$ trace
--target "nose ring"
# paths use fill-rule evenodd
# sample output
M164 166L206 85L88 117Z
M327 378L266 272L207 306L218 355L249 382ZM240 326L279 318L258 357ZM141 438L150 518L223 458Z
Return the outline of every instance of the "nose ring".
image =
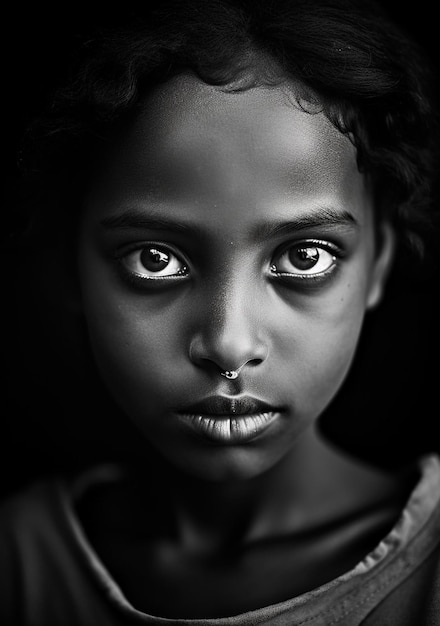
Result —
M238 376L239 375L239 371L230 370L232 371L225 370L227 371L223 371L219 373L226 378L231 380L235 380Z
M220 375L223 376L229 380L233 380L237 379L239 375L242 368L243 368L244 364L241 367L236 370L224 370L220 372Z

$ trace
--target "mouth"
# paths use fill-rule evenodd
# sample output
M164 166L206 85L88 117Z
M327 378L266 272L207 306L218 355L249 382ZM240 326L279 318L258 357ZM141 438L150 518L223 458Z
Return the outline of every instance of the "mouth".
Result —
M272 406L258 399L248 396L237 398L232 398L224 396L213 396L188 406L178 411L179 420L195 434L216 443L225 444L236 444L248 442L258 436L269 427L272 423L278 419L282 411L280 408Z

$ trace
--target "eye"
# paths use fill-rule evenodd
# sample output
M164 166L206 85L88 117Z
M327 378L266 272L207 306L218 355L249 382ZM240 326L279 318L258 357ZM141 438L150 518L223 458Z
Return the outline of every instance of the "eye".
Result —
M312 240L298 243L290 246L275 257L271 266L271 272L280 276L289 276L302 279L312 278L324 276L331 272L336 265L337 260L336 253L337 251L335 246L329 242L316 241Z
M136 278L157 280L158 279L170 279L184 276L188 273L188 269L184 262L173 252L164 245L148 244L129 252L121 257L122 264L126 270Z

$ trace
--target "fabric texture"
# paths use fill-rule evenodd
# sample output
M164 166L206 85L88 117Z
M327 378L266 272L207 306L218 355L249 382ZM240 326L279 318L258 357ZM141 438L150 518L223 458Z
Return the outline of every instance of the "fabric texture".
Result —
M440 458L431 454L420 461L421 477L394 528L355 568L325 585L287 601L231 617L212 619L166 619L142 613L129 603L88 542L74 510L75 493L62 478L44 481L11 498L0 507L0 625L5 626L117 626L142 624L212 626L257 626L264 623L273 626L354 626L360 624L367 626L440 626ZM109 467L88 476L75 489L88 489L88 482L114 479L118 469Z

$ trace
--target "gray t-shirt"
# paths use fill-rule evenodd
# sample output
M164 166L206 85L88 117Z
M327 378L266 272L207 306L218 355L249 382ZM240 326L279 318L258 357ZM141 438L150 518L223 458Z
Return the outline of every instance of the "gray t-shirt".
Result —
M77 492L101 481L113 480L117 468L103 467L87 475L73 488L63 479L55 479L41 482L7 500L0 508L0 626L114 626L133 625L256 626L264 623L273 626L352 626L360 624L371 626L440 626L440 459L432 454L420 460L421 476L394 528L356 567L334 580L314 590L280 603L231 617L212 619L166 619L145 614L130 604L87 540L75 512L74 503Z

